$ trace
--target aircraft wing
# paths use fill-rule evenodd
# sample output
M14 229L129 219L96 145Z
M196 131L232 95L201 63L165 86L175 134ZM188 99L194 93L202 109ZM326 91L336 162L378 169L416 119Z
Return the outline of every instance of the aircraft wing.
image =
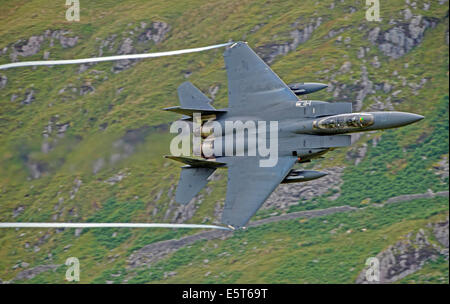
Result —
M286 176L295 163L298 158L290 156L286 157L279 157L277 164L273 167L259 167L259 157L234 157L227 163L228 169L228 182L225 206L222 217L222 223L238 228L244 226L257 211L268 197Z
M224 56L227 72L228 82L229 108L244 106L251 106L260 107L273 105L285 101L297 101L298 99L294 93L289 88L251 48L244 42L237 42L224 52Z

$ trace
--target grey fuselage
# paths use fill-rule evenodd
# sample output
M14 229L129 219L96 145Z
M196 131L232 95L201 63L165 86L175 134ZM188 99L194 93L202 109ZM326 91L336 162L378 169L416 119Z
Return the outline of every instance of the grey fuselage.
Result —
M351 103L331 103L313 100L300 100L296 102L288 101L280 102L275 105L271 104L269 108L261 104L258 108L241 106L237 109L229 108L226 113L214 120L222 126L222 134L209 135L207 140L214 142L213 146L217 146L217 141L221 141L222 153L216 153L215 158L225 155L225 141L224 137L230 129L226 130L226 122L255 122L256 126L260 122L265 122L267 127L266 132L266 138L271 137L268 130L270 122L276 122L278 126L278 156L298 156L301 162L321 155L333 148L349 146L351 144L350 135L344 134L400 127L420 120L424 116L401 112L371 112L351 113ZM244 135L244 150L245 156L249 151L248 138ZM234 145L234 154L238 154ZM236 143L236 134L234 140Z

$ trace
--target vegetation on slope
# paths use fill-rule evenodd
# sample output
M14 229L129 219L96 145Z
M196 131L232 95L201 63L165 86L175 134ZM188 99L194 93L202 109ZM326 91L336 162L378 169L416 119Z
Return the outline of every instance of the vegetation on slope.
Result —
M395 110L415 112L427 116L420 124L381 133L381 141L374 147L371 140L380 136L379 132L361 137L355 148L367 143L369 147L366 156L357 166L346 158L347 149L336 150L312 165L318 168L345 166L339 199L332 201L327 198L331 192L313 201L301 202L288 211L293 211L346 204L361 207L399 195L448 189L448 179L440 179L433 171L433 165L448 153L448 47L445 40L448 29L448 5L432 1L427 11L421 2L414 8L399 0L381 6L382 23L366 22L363 2L353 4L329 1L189 1L181 6L165 1L82 1L81 6L81 22L66 22L64 2L57 4L41 0L29 1L3 1L0 10L0 49L8 48L8 53L0 53L0 64L11 62L9 53L20 38L19 45L34 35L42 35L48 30L68 31L67 37L78 37L77 45L67 48L46 38L36 54L18 60L41 60L47 51L51 60L98 56L103 42L111 40L109 47L102 48L104 56L116 54L125 38L135 39L142 22L165 21L171 28L161 43L134 43L136 51L162 51L215 44L231 40L246 40L255 50L292 42L290 31L296 27L301 29L322 20L309 39L285 55L276 56L271 66L285 82L310 81L344 84L350 87L362 77L364 65L373 84L388 82L399 92L391 101ZM130 68L117 73L113 72L114 63L99 63L82 69L78 66L64 66L12 69L0 72L8 80L0 92L0 221L102 221L165 222L174 221L178 206L172 201L179 172L179 165L164 160L161 156L167 154L171 136L166 125L179 116L159 110L164 107L177 104L176 87L187 78L207 94L212 86L220 87L213 106L227 106L227 88L222 49L209 52L138 61ZM290 221L257 228L222 242L207 242L208 246L218 245L210 255L202 251L202 243L181 250L152 268L130 276L130 282L156 282L164 280L164 272L178 271L168 282L191 282L192 278L208 282L352 282L368 255L374 255L404 234L448 213L448 201L437 199L412 204L418 209L397 206L391 211L401 213L405 217L382 217L386 209L376 211L375 207L353 214L333 216L304 222ZM69 256L77 256L82 263L82 282L123 282L127 258L133 251L153 242L180 237L195 232L187 230L83 230L21 229L0 231L0 279L9 281L26 268L51 264L62 265ZM407 7L415 14L438 21L435 27L426 29L423 41L403 57L396 59L386 56L367 39L367 32L378 26L383 31L392 28L391 19L401 24ZM217 205L222 205L227 181L223 172L202 193L189 223L212 223ZM25 282L62 282L65 271L64 265L53 272L44 272ZM315 232L332 230L341 221L352 232L366 225L374 241L363 232L321 236ZM369 109L376 99L386 101L393 93L376 90L364 99L362 110ZM222 251L231 251L241 257L235 262L215 256ZM315 99L334 100L333 91L313 94ZM204 277L203 259L209 259L213 274ZM346 60L352 64L349 72L341 73L341 67ZM356 92L349 92L347 98L340 95L337 99L354 101ZM420 83L422 78L428 81L417 91L409 85ZM95 88L91 93L80 95L82 86ZM22 102L32 90L35 98L28 104ZM56 129L67 124L63 137L56 135ZM42 135L50 124L54 130L47 139ZM364 59L357 56L360 47L368 48ZM442 268L425 268L421 271L442 273ZM428 280L420 272L414 281ZM377 67L371 63L376 55L381 65ZM324 263L314 262L313 255L324 259ZM47 142L52 147L48 152L43 147ZM372 216L374 221L360 222Z

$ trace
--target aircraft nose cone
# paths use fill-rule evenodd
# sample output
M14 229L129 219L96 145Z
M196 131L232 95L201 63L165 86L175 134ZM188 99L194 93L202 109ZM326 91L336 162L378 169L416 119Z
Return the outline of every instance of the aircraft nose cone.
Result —
M424 119L424 116L416 114L410 113L398 113L394 119L395 119L397 124L400 126L402 126L414 123L423 119Z

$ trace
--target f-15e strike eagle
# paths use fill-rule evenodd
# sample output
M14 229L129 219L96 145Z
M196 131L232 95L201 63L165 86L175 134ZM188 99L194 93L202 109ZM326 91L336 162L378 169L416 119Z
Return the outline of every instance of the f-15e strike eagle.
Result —
M423 119L423 116L405 112L370 112L352 113L352 104L347 102L330 103L316 100L301 100L296 96L315 92L327 86L319 83L301 83L287 86L245 42L238 42L231 45L224 53L228 82L228 93L229 103L227 109L216 109L210 104L211 100L190 83L186 82L179 86L178 91L181 106L164 109L185 115L182 119L195 122L196 113L201 114L200 125L203 142L200 148L205 149L224 142L227 131L215 135L202 131L206 123L213 121L223 126L228 122L242 121L277 122L277 160L275 166L261 166L261 156L239 155L234 147L234 155L224 154L198 158L171 155L167 157L185 164L182 168L176 194L176 201L182 204L188 204L208 182L208 177L218 168L228 168L228 180L225 204L221 222L233 228L243 228L280 183L304 182L325 176L325 172L292 169L295 164L307 162L335 148L349 146L351 142L350 135L343 134L401 127ZM251 145L245 138L244 150L249 153ZM245 134L234 133L234 141ZM257 141L267 138L258 134ZM205 138L204 133L209 136Z

